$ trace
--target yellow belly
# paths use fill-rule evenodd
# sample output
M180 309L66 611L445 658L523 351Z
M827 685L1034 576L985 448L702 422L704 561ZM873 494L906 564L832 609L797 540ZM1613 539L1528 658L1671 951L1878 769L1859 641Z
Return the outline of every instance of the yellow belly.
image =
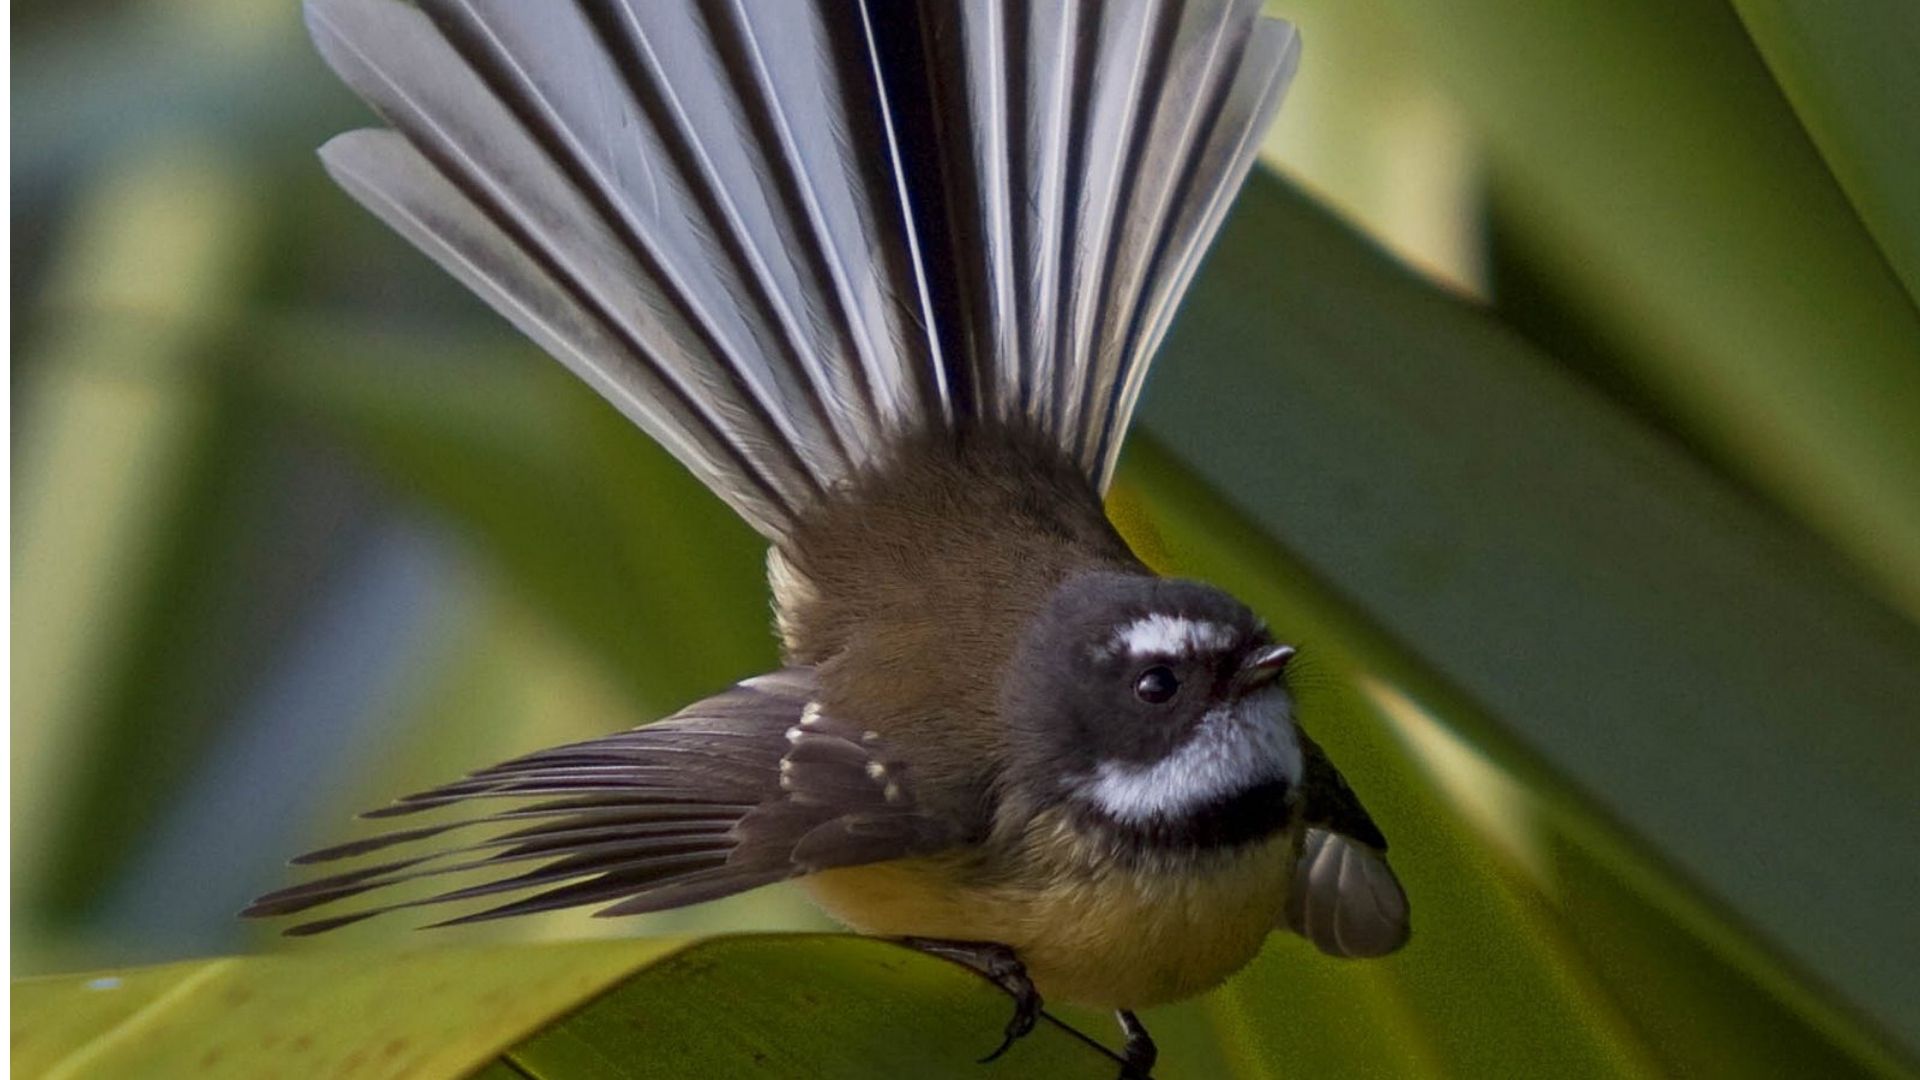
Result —
M1052 877L1045 888L964 886L955 862L939 859L910 860L828 871L802 879L816 901L833 916L862 933L997 942L1017 952L1042 995L1052 1000L1109 1008L1141 1008L1194 996L1218 985L1255 956L1268 933L1281 923L1289 876L1297 854L1297 832L1290 829L1265 842L1208 858L1181 871L1126 871L1095 865L1065 849L1049 861Z

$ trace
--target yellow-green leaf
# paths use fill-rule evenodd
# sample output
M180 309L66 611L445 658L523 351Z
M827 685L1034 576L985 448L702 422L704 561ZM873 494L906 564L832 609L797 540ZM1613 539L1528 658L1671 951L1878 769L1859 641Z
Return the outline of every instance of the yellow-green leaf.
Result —
M16 1075L48 1077L202 1076L243 1078L327 1076L343 1077L456 1076L480 1066L542 1024L680 946L674 941L637 940L470 950L356 951L195 961L133 971L29 978L13 982L12 1065Z
M1011 1008L1008 997L970 972L893 944L849 937L762 936L684 943L649 939L454 950L320 953L201 961L121 972L15 980L12 1065L15 1075L54 1079L134 1076L451 1078L473 1073L561 1080L603 1077L979 1077L978 1059L996 1046ZM1049 1019L1007 1054L1009 1075L1107 1079L1117 1070L1116 1058Z

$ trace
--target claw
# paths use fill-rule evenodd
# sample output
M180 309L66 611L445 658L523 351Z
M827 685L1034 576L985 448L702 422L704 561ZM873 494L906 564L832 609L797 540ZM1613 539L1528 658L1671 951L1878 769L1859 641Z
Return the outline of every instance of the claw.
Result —
M1042 999L1016 954L1007 946L991 943L905 938L901 942L916 949L968 967L992 981L1014 999L1014 1011L1005 1028L1002 1042L991 1052L979 1060L983 1065L1001 1057L1018 1041L1033 1031L1043 1006Z
M987 1064L999 1058L1019 1040L1029 1034L1034 1028L1043 1003L1022 971L1020 982L1024 991L1001 982L1002 988L1007 990L1015 999L1013 1014L1005 1027L1003 1041L997 1048L978 1061L982 1064Z
M1120 1080L1150 1080L1151 1071L1157 1060L1157 1047L1144 1026L1135 1014L1128 1010L1118 1010L1116 1014L1123 1032L1126 1036Z

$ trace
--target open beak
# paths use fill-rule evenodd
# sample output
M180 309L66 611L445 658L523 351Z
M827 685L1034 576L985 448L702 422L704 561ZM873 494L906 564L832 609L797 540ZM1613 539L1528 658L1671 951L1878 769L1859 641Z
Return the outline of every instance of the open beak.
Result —
M1280 675L1297 652L1293 646L1281 644L1269 646L1256 652L1247 660L1234 680L1237 691L1244 696L1267 685Z

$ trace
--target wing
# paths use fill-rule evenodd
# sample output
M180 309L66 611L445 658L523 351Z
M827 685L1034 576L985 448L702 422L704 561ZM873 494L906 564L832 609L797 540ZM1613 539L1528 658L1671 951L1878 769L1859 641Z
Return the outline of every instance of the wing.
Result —
M1408 899L1386 860L1387 841L1345 781L1319 746L1302 732L1303 771L1303 814L1307 828L1302 850L1294 871L1286 911L1287 926L1329 955L1356 958L1381 956L1398 950L1410 936Z
M498 830L486 838L341 872L260 897L242 915L261 918L293 914L405 882L492 871L482 882L302 923L285 932L302 936L344 926L387 911L540 890L528 896L434 924L447 925L611 901L598 915L636 914L705 901L814 871L935 852L954 842L950 831L919 811L911 768L869 732L826 716L815 702L811 669L789 669L747 680L653 725L527 755L364 815L382 818L468 807L480 800L518 800L506 809L405 828L311 853L294 861L308 865L353 859L483 825Z

